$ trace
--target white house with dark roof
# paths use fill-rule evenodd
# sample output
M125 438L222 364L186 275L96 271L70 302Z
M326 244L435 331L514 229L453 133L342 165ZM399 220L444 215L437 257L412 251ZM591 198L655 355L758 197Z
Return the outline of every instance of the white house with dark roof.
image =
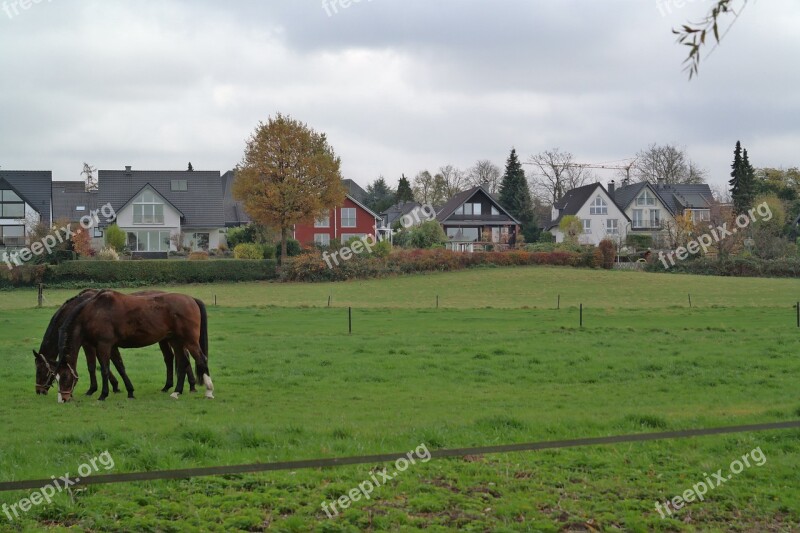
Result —
M560 243L564 241L565 236L558 226L565 216L576 216L581 220L583 231L578 238L579 244L597 246L603 239L610 239L616 242L625 241L630 223L630 219L605 188L599 183L594 183L568 191L559 202L553 206L552 221L547 229L556 237L556 242Z
M458 251L473 251L475 243L507 244L513 246L516 242L517 235L520 229L520 222L501 206L495 197L483 186L477 186L452 196L437 212L436 220L441 224L448 238L448 248Z
M117 215L116 224L127 234L128 246L134 255L142 257L164 257L171 251L176 251L179 244L194 250L206 250L217 249L225 240L224 191L220 171L136 171L127 166L124 170L99 170L98 175L98 205L111 204Z
M0 259L5 260L6 254L29 245L27 234L39 222L49 225L53 222L51 186L52 173L48 171L14 171L0 170Z

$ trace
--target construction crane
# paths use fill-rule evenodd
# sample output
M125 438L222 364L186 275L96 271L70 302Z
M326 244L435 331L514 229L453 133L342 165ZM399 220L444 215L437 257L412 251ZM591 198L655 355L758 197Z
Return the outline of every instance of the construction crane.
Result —
M630 183L630 171L637 161L636 157L631 159L625 159L619 161L630 161L630 163L626 165L602 164L569 163L564 165L565 167L574 168L603 169L618 170L624 170L626 173L626 181Z

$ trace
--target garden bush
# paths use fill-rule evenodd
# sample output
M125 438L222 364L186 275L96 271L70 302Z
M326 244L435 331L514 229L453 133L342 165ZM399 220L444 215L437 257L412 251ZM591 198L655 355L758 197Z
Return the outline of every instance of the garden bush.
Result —
M238 244L234 249L234 255L235 259L250 260L258 260L264 258L264 250L261 245L250 243L244 243L242 244Z

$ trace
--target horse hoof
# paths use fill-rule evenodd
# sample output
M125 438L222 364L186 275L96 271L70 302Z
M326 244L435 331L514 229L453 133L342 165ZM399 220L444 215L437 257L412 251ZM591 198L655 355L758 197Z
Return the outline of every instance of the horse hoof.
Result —
M176 400L178 400L180 397L180 393L175 392L171 394L170 397Z
M190 388L190 393L196 393L198 392L196 388Z
M129 394L128 397L129 400L134 400L136 399L134 395L133 394Z
M161 389L162 394L163 393L166 393L170 391L172 387L171 386L169 387L165 386L165 387Z
M206 399L213 399L215 398L212 392L210 391L206 391L205 396Z
M92 396L95 392L96 394L96 389L92 390L90 390L85 393L86 396Z
M99 397L98 400L99 401L103 402L106 401L106 397Z

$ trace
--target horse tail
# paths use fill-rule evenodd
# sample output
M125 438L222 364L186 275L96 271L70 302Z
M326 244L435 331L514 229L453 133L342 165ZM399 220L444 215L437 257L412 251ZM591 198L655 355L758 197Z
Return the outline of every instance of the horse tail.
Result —
M203 353L208 360L209 353L208 332L208 319L206 306L201 300L195 299L200 311L201 317L200 346Z

